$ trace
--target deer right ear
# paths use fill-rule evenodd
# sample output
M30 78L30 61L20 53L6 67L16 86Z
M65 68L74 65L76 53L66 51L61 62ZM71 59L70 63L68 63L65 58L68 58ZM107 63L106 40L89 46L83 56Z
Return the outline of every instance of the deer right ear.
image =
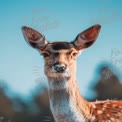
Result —
M46 46L48 42L46 40L44 35L29 27L25 26L24 27L23 25L22 30L24 37L28 44L32 46L33 48L42 49Z
M101 25L97 25L99 24L95 25L87 29L81 33L80 32L73 43L78 50L79 50L90 47L96 40L99 34L101 27Z

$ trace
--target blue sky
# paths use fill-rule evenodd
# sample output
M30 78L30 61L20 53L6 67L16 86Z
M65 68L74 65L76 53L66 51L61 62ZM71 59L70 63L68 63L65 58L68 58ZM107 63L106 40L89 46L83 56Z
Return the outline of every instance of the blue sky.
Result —
M91 82L94 78L95 72L97 66L102 60L106 60L111 62L111 60L115 60L119 61L115 64L115 61L113 61L115 66L118 67L118 70L122 71L122 62L120 61L122 56L122 31L121 33L122 27L122 1L118 0L119 1L111 0L91 0L93 1L87 0L73 0L69 1L63 0L58 1L56 0L22 0L20 1L16 0L10 1L12 0L1 0L0 3L0 79L4 79L11 89L13 91L20 94L25 95L29 94L31 90L33 90L40 82L44 82L46 79L43 72L43 58L39 55L37 51L29 47L24 40L23 36L21 32L21 28L24 24L32 27L43 33L49 41L63 40L72 41L77 35L79 33L89 27L97 23L102 25L101 33L98 39L94 45L88 49L84 51L78 59L78 64L77 75L79 87L81 92L84 96L88 96L87 94L91 93L88 88ZM121 80L121 75L118 74Z

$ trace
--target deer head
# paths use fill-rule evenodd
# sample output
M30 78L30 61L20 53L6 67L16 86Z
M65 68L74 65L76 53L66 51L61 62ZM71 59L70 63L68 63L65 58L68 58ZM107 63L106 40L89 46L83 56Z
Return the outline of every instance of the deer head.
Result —
M101 26L99 25L95 25L78 34L74 41L72 42L64 42L60 41L54 42L51 43L47 41L44 35L31 28L26 26L22 27L23 34L28 44L37 49L44 58L45 64L45 74L46 74L48 78L69 78L73 76L75 74L76 70L76 58L80 53L82 50L89 47L94 43L98 36L100 31Z

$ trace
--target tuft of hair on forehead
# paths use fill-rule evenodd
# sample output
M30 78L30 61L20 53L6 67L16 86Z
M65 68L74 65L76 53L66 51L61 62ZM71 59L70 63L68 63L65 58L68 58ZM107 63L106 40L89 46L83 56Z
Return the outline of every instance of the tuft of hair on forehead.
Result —
M55 51L56 50L68 49L72 48L71 43L67 42L54 42L52 43L52 47Z

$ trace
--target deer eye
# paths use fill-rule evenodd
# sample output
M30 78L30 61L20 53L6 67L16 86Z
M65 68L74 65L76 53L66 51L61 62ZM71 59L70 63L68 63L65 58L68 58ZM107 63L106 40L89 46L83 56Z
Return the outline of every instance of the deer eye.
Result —
M74 51L71 51L70 54L71 55L75 57L78 55L78 52Z
M50 56L50 53L48 51L44 51L43 53L42 51L42 54L44 57L45 58Z
M77 52L72 52L72 54L75 58L78 54Z
M75 52L71 54L74 56L77 56L79 54Z
M75 51L71 51L66 53L68 54L66 55L72 55L70 56L76 57L78 54L79 53Z

